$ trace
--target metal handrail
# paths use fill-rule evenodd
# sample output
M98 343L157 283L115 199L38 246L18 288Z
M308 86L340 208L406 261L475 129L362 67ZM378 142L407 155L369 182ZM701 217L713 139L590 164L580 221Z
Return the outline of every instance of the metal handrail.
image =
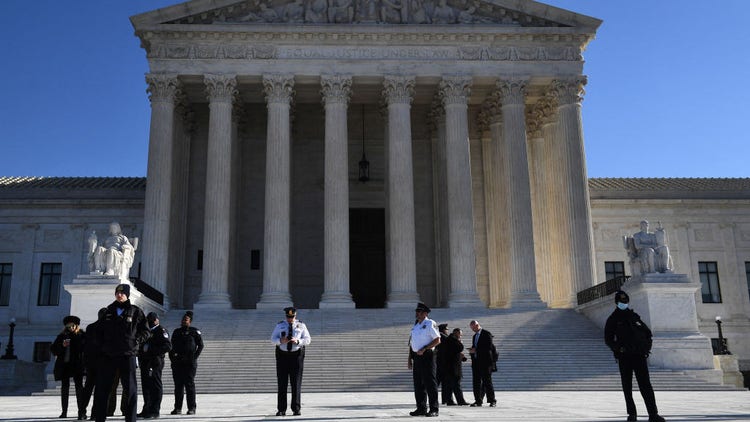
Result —
M615 292L621 288L623 284L629 280L632 276L619 276L581 291L577 293L577 301L579 306L588 302L590 302L599 298L607 296Z

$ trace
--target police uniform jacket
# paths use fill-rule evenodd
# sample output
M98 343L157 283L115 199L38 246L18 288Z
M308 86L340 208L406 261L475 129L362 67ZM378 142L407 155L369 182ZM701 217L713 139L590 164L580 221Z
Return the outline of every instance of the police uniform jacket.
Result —
M86 327L86 335L84 339L83 356L86 368L90 368L96 365L97 361L102 354L100 340L99 330L101 326L101 321L94 321Z
M413 352L417 352L431 343L435 339L440 337L437 325L434 321L426 317L422 322L417 321L411 330L410 345Z
M613 352L616 358L626 355L635 356L645 356L649 354L652 344L651 335L651 331L641 319L639 315L631 309L621 310L617 307L607 320L605 324L605 343ZM648 333L645 346L638 344L634 334L636 327Z
M289 329L289 324L285 321L280 321L274 329L272 333L271 340L280 350L287 351L287 344L281 344L281 338L284 337L292 337L298 339L300 343L294 344L293 343L290 351L295 352L310 344L311 338L308 330L306 326L303 322L296 320L292 323L292 331L290 336Z
M149 338L150 334L143 311L138 306L132 305L128 300L122 303L115 301L107 307L107 310L104 318L101 322L101 327L98 331L98 338L100 342L103 355L110 357L123 356L137 356L140 344L145 342ZM123 311L118 315L118 308Z
M173 330L171 343L173 348L169 352L169 357L172 365L185 365L197 367L197 360L204 347L200 330L193 327L181 327Z
M171 344L168 332L163 326L157 325L151 329L151 336L145 343L140 346L139 357L141 365L145 367L161 367L163 364L165 354L171 350Z

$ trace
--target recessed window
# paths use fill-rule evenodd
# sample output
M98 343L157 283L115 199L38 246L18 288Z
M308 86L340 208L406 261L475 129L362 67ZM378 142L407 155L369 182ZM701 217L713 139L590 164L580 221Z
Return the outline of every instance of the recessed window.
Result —
M256 249L252 250L251 251L251 260L250 269L253 270L259 270L260 268L260 250Z
M34 342L33 361L36 362L49 362L51 359L51 352L50 350L52 342Z
M716 262L698 262L701 286L702 299L703 303L722 303L719 281L718 271Z
M42 263L41 266L38 302L38 306L57 306L59 303L59 298L61 285L62 267L62 263Z
M609 280L625 276L624 267L624 261L605 261L605 280Z
M12 263L0 263L0 306L9 306L10 291L12 274Z

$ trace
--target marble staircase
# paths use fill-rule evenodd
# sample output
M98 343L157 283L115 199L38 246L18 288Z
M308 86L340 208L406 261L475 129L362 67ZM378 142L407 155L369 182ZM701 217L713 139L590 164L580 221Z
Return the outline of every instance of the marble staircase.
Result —
M464 330L464 344L470 343L469 320L476 319L493 334L500 354L498 371L494 376L496 389L502 391L583 391L620 390L620 382L616 362L604 344L602 331L585 317L572 310L537 310L533 311L445 309L433 309L430 317L440 323L448 323L450 328L459 327ZM307 325L313 340L306 353L303 388L307 392L376 391L412 391L411 372L406 368L408 335L414 316L412 309L302 310L297 315ZM235 393L274 392L276 388L274 352L269 339L274 325L284 317L282 311L237 310L196 312L194 326L201 330L206 347L200 359L196 379L198 393ZM681 372L652 368L652 382L656 390L731 390L735 388L710 383ZM171 331L178 326L184 310L171 310L161 321ZM463 389L470 393L471 374L470 363L465 362ZM169 365L164 370L165 393L171 393L173 388Z

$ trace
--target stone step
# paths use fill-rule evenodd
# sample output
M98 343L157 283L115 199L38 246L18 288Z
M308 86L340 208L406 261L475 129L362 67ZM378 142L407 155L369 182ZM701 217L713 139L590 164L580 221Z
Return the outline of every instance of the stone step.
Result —
M603 343L603 332L583 316L571 310L549 310L522 312L503 310L485 310L435 309L430 316L439 323L447 322L450 329L459 325L464 331L464 343L471 342L468 321L477 319L494 334L500 357L494 378L497 389L503 391L546 390L581 391L620 390L620 381L617 366L610 352ZM413 320L413 311L392 309L328 310L299 310L299 316L307 325L312 337L312 343L307 349L303 384L305 392L368 391L412 391L411 373L406 367L407 339ZM205 348L199 360L196 382L198 393L225 393L276 392L275 361L270 335L275 323L280 320L281 312L246 310L227 310L196 313L194 326L202 331ZM667 371L652 367L652 382L657 390L730 390L734 388L712 384L677 371ZM184 311L174 310L161 317L161 323L171 331L178 326ZM167 364L163 375L165 392L172 393L171 370ZM464 391L471 391L471 370L468 362L464 367ZM52 388L44 394L54 394L56 390Z

